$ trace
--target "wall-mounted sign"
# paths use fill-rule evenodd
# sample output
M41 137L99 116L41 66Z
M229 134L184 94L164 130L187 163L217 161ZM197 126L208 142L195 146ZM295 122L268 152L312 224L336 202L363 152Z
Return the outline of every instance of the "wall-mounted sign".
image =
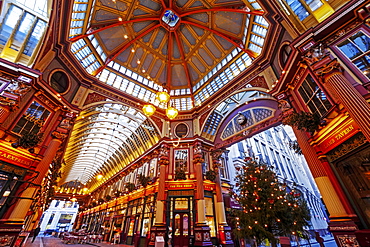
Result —
M195 187L193 183L175 182L177 183L171 183L167 184L167 188L170 190L187 189L194 189Z
M326 153L339 145L353 136L360 131L356 123L352 120L347 123L340 126L334 130L330 132L330 135L321 143L319 145L320 151L321 149L323 153Z

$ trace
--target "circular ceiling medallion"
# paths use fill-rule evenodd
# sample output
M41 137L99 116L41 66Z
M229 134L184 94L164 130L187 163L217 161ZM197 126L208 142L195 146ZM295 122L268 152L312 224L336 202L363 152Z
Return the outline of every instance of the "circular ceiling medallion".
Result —
M175 133L178 138L182 138L187 136L188 134L189 129L187 125L183 123L178 124L175 128Z

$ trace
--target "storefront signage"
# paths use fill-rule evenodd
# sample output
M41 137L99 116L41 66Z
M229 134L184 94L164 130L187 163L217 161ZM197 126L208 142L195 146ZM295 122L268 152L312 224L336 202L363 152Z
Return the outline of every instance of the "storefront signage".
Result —
M30 167L32 163L32 160L26 159L18 156L20 155L13 152L11 153L6 150L0 150L0 159L6 162L25 167Z
M205 184L204 186L204 190L211 191L212 191L216 188L215 187L214 185Z
M337 128L336 130L332 131L330 136L319 145L320 149L325 153L326 153L339 145L360 131L356 123L352 121L348 123L344 124L344 125Z
M192 183L169 183L167 186L169 190L188 189L194 189L194 184Z

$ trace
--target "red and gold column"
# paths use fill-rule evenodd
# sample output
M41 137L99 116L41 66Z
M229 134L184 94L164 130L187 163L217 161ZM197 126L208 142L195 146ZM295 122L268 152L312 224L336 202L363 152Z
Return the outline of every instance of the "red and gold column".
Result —
M327 91L335 98L337 102L342 104L345 108L349 114L351 118L355 121L368 141L370 141L370 105L365 99L353 86L346 78L343 74L340 64L336 60L332 60L328 57L326 57L320 61L320 62L313 66L317 75L322 78L323 85Z
M211 152L212 160L213 167L217 174L215 182L216 198L216 203L215 208L218 225L218 232L219 236L218 236L220 244L223 246L234 246L231 235L231 227L227 225L225 209L223 198L221 183L220 175L218 169L220 165L220 159L225 150L218 149Z
M198 141L194 146L194 154L193 163L195 167L196 187L196 197L197 213L196 224L194 230L195 239L194 246L211 246L213 245L211 241L210 232L210 228L207 224L206 219L204 192L204 190L202 164L204 161L202 155L202 150L201 145Z
M314 149L310 144L306 133L295 128L293 128L295 134L299 145L301 148L313 176L322 196L322 197L330 216L330 222L329 224L330 230L334 235L338 246L341 246L338 238L345 235L357 242L354 232L359 228L357 226L352 220L356 218L354 212L337 179L325 157L318 157Z
M158 192L156 204L156 213L155 224L151 228L150 239L149 246L155 246L155 241L157 236L160 236L166 239L165 235L167 231L164 217L165 213L165 206L166 196L165 192L166 176L166 168L170 162L169 159L169 148L167 144L162 144L158 158L159 170L160 176L159 174L159 179Z
M44 154L43 159L38 163L36 171L39 172L37 178L32 182L37 185L41 185L43 179L47 173L49 169L49 167L57 152L59 147L62 142L64 135L58 137L53 135L53 139L50 142ZM34 186L31 186L26 189L23 192L20 196L22 199L18 200L14 207L10 212L9 219L13 221L18 221L23 222L30 207L34 196L38 187Z

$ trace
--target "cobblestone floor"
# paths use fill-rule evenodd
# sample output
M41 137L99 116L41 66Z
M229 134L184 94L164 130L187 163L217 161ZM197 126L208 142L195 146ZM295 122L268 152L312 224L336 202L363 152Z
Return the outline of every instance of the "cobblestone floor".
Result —
M104 243L82 244L66 244L61 241L61 239L53 237L37 237L34 242L35 243L31 243L32 239L28 239L28 240L25 245L25 247L71 247L75 246L82 247L93 247L91 246L105 247L109 246L111 247L115 246L120 247L133 247L132 245L116 244L114 245L110 243Z

